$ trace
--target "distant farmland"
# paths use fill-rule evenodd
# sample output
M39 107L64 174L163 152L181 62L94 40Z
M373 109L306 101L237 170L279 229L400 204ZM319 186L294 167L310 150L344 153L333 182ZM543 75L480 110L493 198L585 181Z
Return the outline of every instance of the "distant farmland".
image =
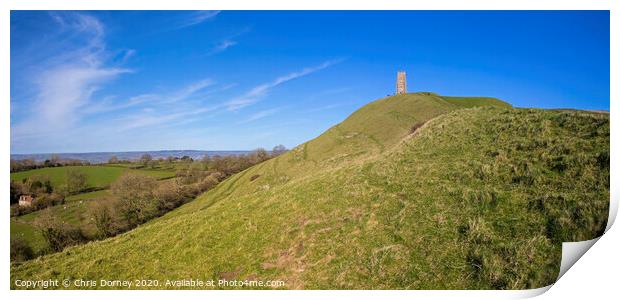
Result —
M175 174L175 169L132 169L121 166L63 166L37 169L15 173L11 173L11 181L21 181L28 178L41 177L49 179L55 189L66 183L68 170L78 170L86 175L88 188L96 191L85 192L65 197L65 204L49 207L52 213L65 223L78 226L84 226L87 233L92 234L92 227L86 216L88 205L93 201L106 201L110 195L107 187L125 172L139 173L161 179L172 178ZM47 243L35 223L42 211L41 210L20 216L11 218L10 227L11 238L20 238L27 242L35 251L42 251L47 247Z
M20 181L29 177L36 176L47 176L55 188L66 183L66 175L68 170L78 170L86 174L88 186L92 188L104 188L108 186L124 172L136 172L155 177L159 179L174 177L174 170L150 170L130 169L121 167L105 166L66 166L64 167L58 167L37 169L14 173L11 173L11 180Z

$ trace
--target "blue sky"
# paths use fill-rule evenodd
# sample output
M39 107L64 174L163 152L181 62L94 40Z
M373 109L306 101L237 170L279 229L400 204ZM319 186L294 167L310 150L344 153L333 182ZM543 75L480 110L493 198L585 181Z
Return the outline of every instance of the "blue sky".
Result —
M408 71L408 86L411 91L430 91L445 95L497 97L519 107L609 109L609 12L300 12L174 11L80 12L12 11L11 16L11 154L180 149L215 150L245 150L282 144L290 148L318 135L367 103L393 93L396 70Z

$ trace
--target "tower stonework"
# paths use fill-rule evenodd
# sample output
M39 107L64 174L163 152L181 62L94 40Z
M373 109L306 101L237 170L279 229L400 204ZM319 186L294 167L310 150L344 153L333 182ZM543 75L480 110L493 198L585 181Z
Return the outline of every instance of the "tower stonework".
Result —
M405 71L398 71L397 73L396 90L396 94L403 94L407 93L406 73Z

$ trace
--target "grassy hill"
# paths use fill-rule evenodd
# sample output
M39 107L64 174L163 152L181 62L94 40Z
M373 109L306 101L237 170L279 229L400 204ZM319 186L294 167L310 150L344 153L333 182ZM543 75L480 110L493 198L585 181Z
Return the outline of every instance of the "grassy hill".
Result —
M11 267L11 279L81 278L86 279L157 279L161 281L190 278L284 280L287 288L326 289L404 289L533 288L548 285L557 277L561 256L561 242L589 239L601 234L605 228L609 198L609 116L604 114L518 109L496 99L444 97L429 92L389 97L370 103L318 137L284 154L231 177L197 199L162 217L114 238L71 248Z

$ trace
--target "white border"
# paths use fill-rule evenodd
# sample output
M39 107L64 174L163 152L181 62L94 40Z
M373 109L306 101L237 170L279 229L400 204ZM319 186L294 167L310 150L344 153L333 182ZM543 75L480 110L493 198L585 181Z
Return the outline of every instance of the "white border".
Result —
M9 115L10 107L9 68L10 58L9 54L10 10L179 10L183 9L262 10L306 9L315 10L403 10L407 9L420 10L611 10L611 84L611 96L610 111L612 117L618 113L618 64L617 53L619 53L618 41L620 24L618 1L604 0L444 0L422 1L418 0L374 1L363 0L351 1L316 0L308 2L276 0L246 1L234 0L214 0L199 4L194 0L178 0L170 1L158 0L146 1L108 0L94 0L79 2L72 0L2 0L0 4L0 59L2 67L0 73L1 109L1 122L2 157L0 170L9 170L10 140ZM421 297L425 299L457 298L462 299L505 299L531 297L545 292L547 288L525 291L259 291L104 291L9 291L10 269L8 257L9 223L7 218L0 229L3 240L0 280L1 291L14 299L28 299L44 297L67 299L88 297L94 299L107 299L120 296L133 296L163 299L178 296L197 298L225 299L234 298L279 299L353 298L358 299ZM620 242L620 231L616 228L610 229L618 209L617 187L612 184L610 218L607 232L572 269L563 276L543 297L558 299L615 294L620 265L617 259ZM618 177L618 124L611 118L611 182L615 183ZM0 172L0 183L3 195L8 194L9 172ZM0 214L9 216L8 205L1 205Z
M290 10L441 10L610 10L614 1L610 0L505 0L501 1L493 0L437 0L433 1L413 0L392 0L388 1L348 0L335 1L331 0L296 1L276 0L251 1L247 0L213 0L200 2L193 0L182 0L168 1L164 0L136 1L111 0L107 1L96 0L86 1L58 0L53 1L45 0L5 0L8 8L18 10L55 10L159 10Z

